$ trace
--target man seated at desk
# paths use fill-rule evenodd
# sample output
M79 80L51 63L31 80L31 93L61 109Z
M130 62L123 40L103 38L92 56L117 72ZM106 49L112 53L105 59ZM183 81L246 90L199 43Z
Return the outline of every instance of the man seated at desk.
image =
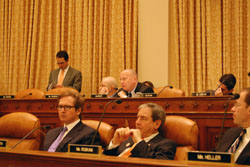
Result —
M240 98L236 100L236 102L231 111L233 111L233 120L234 124L238 125L238 127L235 127L228 130L223 137L218 146L216 150L216 151L234 153L234 159L237 164L239 164L250 165L250 88L245 88L240 94Z
M136 125L136 129L122 128L117 129L115 133L113 138L108 147L104 152L104 154L117 156L124 157L139 157L143 158L164 159L173 160L175 156L176 148L176 143L169 139L164 138L159 132L160 132L164 124L166 116L165 111L162 107L154 103L147 103L139 106L139 111L137 115Z
M59 102L57 107L60 121L64 123L64 126L50 130L45 137L44 142L42 149L42 150L46 150L50 152L67 152L68 150L68 144L84 144L86 145L91 144L91 141L96 131L96 130L82 123L80 119L80 115L83 108L82 103L83 105L82 99L81 101L80 94L75 90L66 90L66 91L62 93L59 97ZM97 145L101 145L99 133L97 136L95 139L94 144Z
M224 74L224 76L223 74L219 80L219 85L217 89L215 91L215 96L231 95L233 95L233 91L236 83L236 79L234 75L232 74Z
M122 87L123 88L119 90L115 96L116 97L126 98L127 97L136 97L136 93L138 92L145 93L154 93L153 89L150 87L145 85L145 84L138 82L138 78L136 72L134 70L130 69L126 69L120 73L120 80Z
M110 76L106 77L104 77L101 82L101 85L99 89L99 94L105 94L110 98L114 97L115 94L117 90L117 82L115 78Z

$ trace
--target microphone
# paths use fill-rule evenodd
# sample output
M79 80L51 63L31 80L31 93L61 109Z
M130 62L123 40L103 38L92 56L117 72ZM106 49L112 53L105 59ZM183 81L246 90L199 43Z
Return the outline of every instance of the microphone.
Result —
M250 72L249 71L248 76L250 76Z
M103 111L99 121L99 123L97 127L96 131L92 139L91 144L92 146L93 144L95 139L98 131L101 123L103 119L104 115L104 113L105 113L107 108L111 103L116 102L117 104L121 104L122 102L122 100L120 99L114 99L116 100L112 100L106 103L106 104Z
M30 96L33 94L31 93L28 94L21 97L22 98L26 98L24 97Z
M173 86L167 85L165 86L161 89L157 95L158 97L168 86L171 90L173 87Z
M9 149L13 149L22 142L29 136L37 130L40 129L50 129L50 126L48 125L44 125L46 126L41 126L36 128L32 130L20 140L13 146Z
M218 142L216 148L217 151L218 147L220 144L222 137L223 130L224 128L224 123L226 118L227 112L229 106L229 102L232 100L235 100L241 97L240 96L239 94L234 94L232 97L228 98L225 108L224 113L223 121L222 122L222 126L220 130Z

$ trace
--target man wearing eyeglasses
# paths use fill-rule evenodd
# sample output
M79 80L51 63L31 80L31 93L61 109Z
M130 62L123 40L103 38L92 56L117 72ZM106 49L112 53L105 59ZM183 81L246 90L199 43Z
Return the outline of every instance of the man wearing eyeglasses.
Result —
M48 90L55 88L64 87L71 87L81 92L82 80L82 76L81 72L73 68L68 65L69 61L69 57L66 51L59 51L56 56L56 60L59 68L55 70L51 71L49 79L49 81L47 89Z
M58 105L57 107L60 121L64 124L64 126L50 130L47 134L44 140L44 143L42 149L51 152L67 152L68 150L68 144L79 144L90 145L93 137L96 131L96 130L82 123L80 119L80 115L83 107L83 104L79 94L76 90L72 90L68 89L59 96L59 100ZM94 145L101 145L100 138L98 132L94 142Z

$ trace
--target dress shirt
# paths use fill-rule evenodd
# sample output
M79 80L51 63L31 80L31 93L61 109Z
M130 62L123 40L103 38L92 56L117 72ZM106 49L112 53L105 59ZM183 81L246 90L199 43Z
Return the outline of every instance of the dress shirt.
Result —
M236 162L240 154L249 142L250 140L250 127L248 127L247 129L246 127L246 132L242 139L241 144L240 142L239 146L235 152L234 157L235 162Z
M64 69L64 80L65 78L65 77L69 68L69 66L66 66L68 67ZM60 76L60 75L62 71L62 69L60 69L58 76L58 81Z
M70 131L70 130L74 128L74 126L80 122L80 119L77 120L67 125L64 124L64 128L66 126L68 130L65 132L61 140L62 142L62 140Z

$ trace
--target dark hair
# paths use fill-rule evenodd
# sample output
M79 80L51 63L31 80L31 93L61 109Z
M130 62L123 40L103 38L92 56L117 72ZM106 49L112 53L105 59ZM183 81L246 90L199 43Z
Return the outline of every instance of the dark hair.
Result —
M242 92L246 92L247 93L244 100L247 105L246 107L248 107L250 104L250 87L246 88L245 87L242 91Z
M232 74L224 74L224 76L223 74L219 80L222 84L226 85L227 89L229 90L233 89L236 83L236 79L234 75Z
M64 97L68 97L69 96L74 98L74 105L76 110L80 108L81 113L83 110L84 100L85 99L81 98L81 96L78 91L72 88L65 88L65 92L64 90L60 95L59 94L58 101ZM79 118L81 119L81 114L80 112Z
M161 124L158 130L159 131L161 131L163 126L165 122L166 117L166 113L164 109L159 105L154 103L144 103L146 104L141 104L138 108L139 110L146 107L150 108L152 112L151 116L153 121L160 120L161 120Z
M69 57L67 52L65 51L59 51L56 55L57 58L64 58L65 62L66 60L67 62Z
M148 81L144 81L143 84L152 88L154 88L154 86L152 82Z

